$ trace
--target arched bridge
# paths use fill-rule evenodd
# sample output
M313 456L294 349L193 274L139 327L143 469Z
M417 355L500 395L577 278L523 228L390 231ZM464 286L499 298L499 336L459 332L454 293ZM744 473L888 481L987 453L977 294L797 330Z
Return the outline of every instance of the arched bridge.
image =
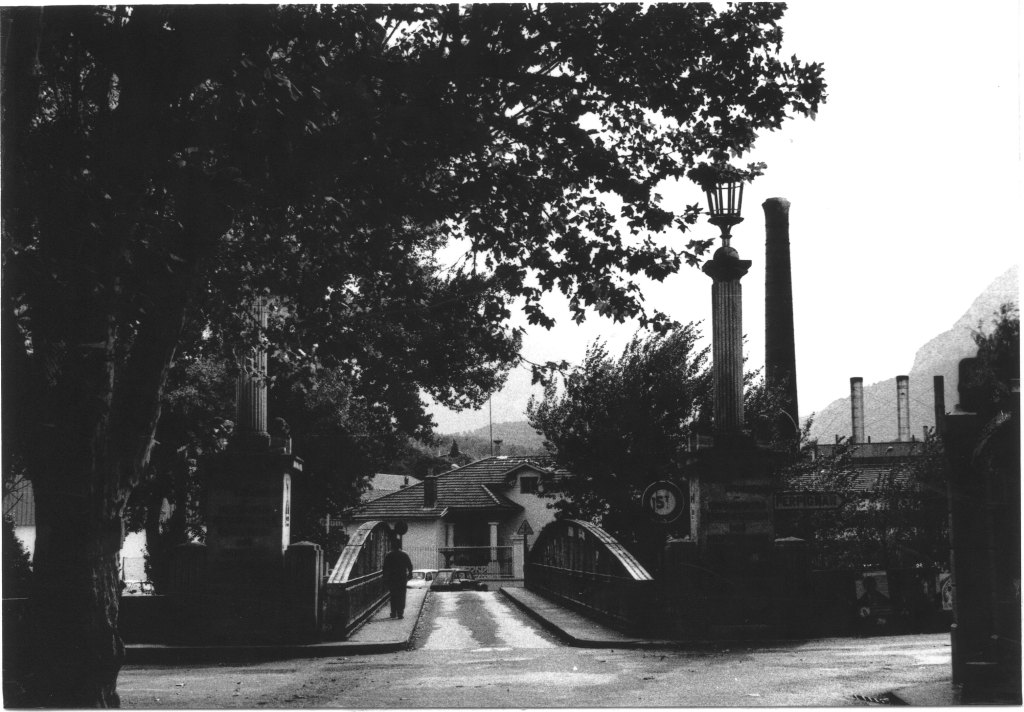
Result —
M324 587L323 596L323 634L326 639L345 637L375 611L389 595L383 579L382 569L384 557L389 551L395 535L387 523L380 521L369 521L362 524L354 533L339 558Z
M564 519L552 522L543 528L529 554L525 569L525 584L526 588L627 630L646 628L655 592L653 577L618 541L602 529L588 522Z

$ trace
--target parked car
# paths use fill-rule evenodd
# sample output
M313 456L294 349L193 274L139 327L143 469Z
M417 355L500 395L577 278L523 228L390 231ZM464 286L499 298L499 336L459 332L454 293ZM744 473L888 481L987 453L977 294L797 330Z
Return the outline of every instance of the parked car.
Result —
M412 578L408 580L406 588L429 588L438 571L435 569L415 569L412 573Z
M122 595L153 595L155 591L153 584L148 581L125 581L122 591Z
M431 591L459 591L470 590L485 591L489 589L486 584L475 579L473 572L467 569L441 569L436 574L431 585Z

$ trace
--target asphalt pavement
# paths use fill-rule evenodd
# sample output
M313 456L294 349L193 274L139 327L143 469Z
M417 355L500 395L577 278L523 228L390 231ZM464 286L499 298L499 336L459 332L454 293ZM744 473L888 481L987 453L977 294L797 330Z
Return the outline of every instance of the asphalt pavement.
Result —
M395 652L409 649L428 593L427 589L409 589L407 596L406 616L401 619L391 619L386 604L346 640L297 645L233 646L182 646L139 644L127 646L127 665L249 661L367 655ZM567 645L585 648L616 648L635 649L673 647L699 648L705 645L720 645L723 641L705 642L646 638L628 635L550 601L524 588L502 587L500 593ZM964 704L959 691L949 680L895 689L883 695L866 696L862 702L936 707Z

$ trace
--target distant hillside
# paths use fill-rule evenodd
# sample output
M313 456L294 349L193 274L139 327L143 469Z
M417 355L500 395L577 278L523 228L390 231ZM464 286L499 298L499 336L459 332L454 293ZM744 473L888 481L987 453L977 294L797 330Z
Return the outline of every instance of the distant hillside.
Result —
M542 436L533 429L527 421L493 423L493 438L502 440L499 454L511 456L544 455L548 454L544 448ZM447 453L453 439L458 443L459 450L475 459L491 455L489 427L485 426L472 431L439 435L443 451Z
M972 335L980 323L988 326L999 307L1005 303L1019 304L1019 268L1014 266L988 286L967 311L949 330L935 337L917 351L910 375L910 433L920 438L923 426L934 427L933 376L940 375L944 377L945 404L947 412L952 412L958 401L957 385L959 360L975 355L976 349ZM864 386L865 435L876 441L891 441L897 438L896 374L890 379ZM810 436L824 442L832 442L837 434L848 437L852 431L850 399L848 395L833 402L816 414Z

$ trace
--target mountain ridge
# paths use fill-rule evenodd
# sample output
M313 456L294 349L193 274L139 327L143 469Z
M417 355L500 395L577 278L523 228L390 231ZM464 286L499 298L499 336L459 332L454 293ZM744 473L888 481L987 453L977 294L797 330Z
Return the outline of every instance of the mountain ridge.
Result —
M1019 304L1019 267L1014 265L990 283L951 328L935 336L916 351L911 369L907 374L910 379L910 431L912 436L921 437L925 427L934 427L934 376L943 376L945 410L952 413L958 401L957 383L959 360L976 355L977 348L973 338L974 333L991 328L994 316L1001 305L1007 303ZM896 376L864 386L865 435L881 442L897 440ZM810 433L811 439L829 443L837 436L849 436L852 431L850 400L848 395L837 399L815 414Z

